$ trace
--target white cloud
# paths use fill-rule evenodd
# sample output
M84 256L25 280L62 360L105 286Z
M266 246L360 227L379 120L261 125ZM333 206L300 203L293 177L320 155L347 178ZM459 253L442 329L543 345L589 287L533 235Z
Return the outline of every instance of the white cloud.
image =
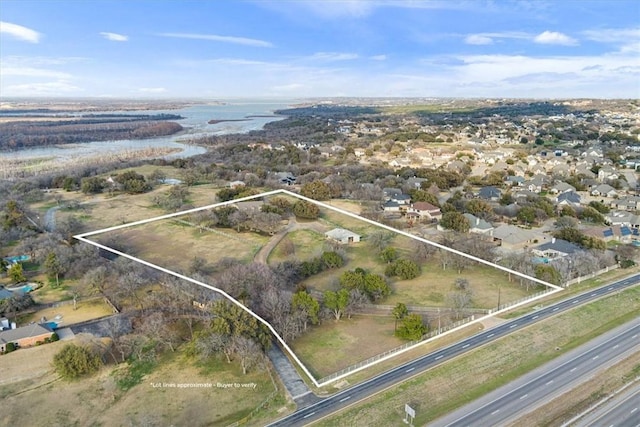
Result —
M273 47L272 43L267 41L256 39L242 37L226 36L210 34L177 33L160 33L159 36L165 37L178 38L213 41L236 44L259 47Z
M72 93L82 92L82 89L66 81L57 81L55 82L32 83L9 85L4 88L3 92L10 96L34 96L49 95L53 96L60 95L64 95Z
M139 88L137 92L154 94L159 94L167 92L167 89L163 87L155 87L151 88Z
M112 41L123 42L128 41L129 37L128 36L116 33L108 32L99 32L101 33L98 33L106 39Z
M387 60L387 55L381 54L382 55L378 55L370 56L369 59L379 61L383 61Z
M471 34L473 35L468 35L464 40L466 44L477 45L486 45L493 44L493 39L490 37L484 35L478 34Z
M582 33L587 39L604 43L627 43L631 41L640 41L640 28L630 28L628 29L604 29L583 31Z
M33 43L38 43L40 39L41 35L36 31L23 26L7 22L0 21L0 33L7 34L12 36L17 39Z
M575 46L579 44L577 40L562 33L549 31L545 31L538 35L533 39L535 43L544 44L552 44L568 46Z
M18 67L4 66L4 63L0 68L0 75L7 76L37 77L58 78L69 78L72 76L65 72L58 71L54 70L44 69L25 67Z
M359 56L353 53L328 52L327 52L317 52L306 59L331 62L334 61L344 61L357 59Z

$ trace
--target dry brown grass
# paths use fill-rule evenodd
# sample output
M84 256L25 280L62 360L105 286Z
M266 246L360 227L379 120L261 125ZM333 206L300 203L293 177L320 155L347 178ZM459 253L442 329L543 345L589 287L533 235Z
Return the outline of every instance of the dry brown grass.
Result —
M394 336L394 319L384 316L357 316L350 319L344 319L337 322L330 320L319 326L314 327L305 334L294 341L291 347L318 379L388 350L395 348L406 342Z
M558 355L557 346L566 351L605 331L633 318L640 312L640 288L633 288L619 295L606 298L546 320L458 357L353 406L341 413L321 421L318 425L333 426L380 426L399 425L404 415L404 403L410 403L418 413L416 424L424 424L473 400L542 364Z
M77 305L77 310L73 310L73 304L65 305L39 310L29 315L23 319L23 323L34 322L39 322L43 317L50 321L54 320L57 316L61 316L59 327L76 323L107 316L113 313L110 307L101 299L93 299L95 300L85 301L80 300Z
M174 271L179 270L186 271L195 257L205 258L208 262L214 262L224 257L231 257L244 262L249 262L261 247L268 241L269 237L247 232L238 233L232 229L219 229L220 233L214 233L206 230L201 232L194 227L179 223L174 220L161 220L150 223L102 234L93 238L99 241L107 241L115 238L119 243L128 249L128 253Z
M0 425L49 425L53 426L88 425L116 426L129 425L226 425L244 417L261 403L274 389L268 374L264 371L255 371L243 376L236 364L229 365L221 362L213 362L205 369L196 366L190 361L179 355L174 355L162 363L138 385L126 392L118 390L113 380L113 366L104 367L96 376L72 382L58 380L51 372L50 364L54 354L63 346L64 341L28 349L20 350L2 357L0 368L0 395L3 399L3 409L0 413ZM216 388L218 383L257 383L257 388ZM177 388L178 383L212 383L212 388ZM273 404L284 404L281 396ZM176 383L176 387L162 386Z

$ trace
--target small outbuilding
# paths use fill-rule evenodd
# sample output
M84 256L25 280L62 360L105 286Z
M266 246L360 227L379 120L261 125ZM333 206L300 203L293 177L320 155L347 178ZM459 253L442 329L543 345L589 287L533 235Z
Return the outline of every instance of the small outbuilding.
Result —
M360 240L361 236L358 234L348 230L340 228L336 228L325 233L326 238L333 240L342 244L347 244L361 241Z

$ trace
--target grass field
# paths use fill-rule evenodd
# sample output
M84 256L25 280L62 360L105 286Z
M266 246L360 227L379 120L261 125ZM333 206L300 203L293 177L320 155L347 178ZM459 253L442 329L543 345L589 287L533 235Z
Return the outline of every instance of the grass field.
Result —
M145 377L142 383L125 392L118 390L115 386L112 366L105 367L95 376L81 380L70 382L59 380L51 371L50 364L54 354L63 346L64 341L32 348L20 350L2 357L0 368L0 395L3 399L3 409L0 413L0 425L103 426L144 425L191 425L196 426L227 425L244 417L263 402L275 388L266 371L255 371L242 376L239 365L213 361L204 366L196 364L179 353L170 354L162 360L153 372ZM280 395L272 401L266 411L270 412L285 405L284 398ZM216 384L255 384L255 387L223 388ZM179 387L178 384L212 384L212 387ZM259 416L248 425L262 425ZM24 366L22 370L15 367Z
M319 326L313 327L309 332L295 340L291 346L317 379L333 373L385 351L398 347L405 342L394 336L394 320L389 317L365 316L356 316L351 319L345 319L338 322L330 320Z
M268 236L247 232L238 233L233 229L221 229L216 233L209 231L200 232L197 228L171 220L156 221L95 236L94 240L101 241L116 239L124 247L129 248L128 253L174 271L179 270L186 271L195 257L203 258L212 263L224 257L231 257L244 262L250 262L257 251L269 240Z
M302 229L288 233L285 237L274 249L269 256L268 263L271 265L291 259L302 261L309 260L322 254L322 249L326 241L325 236L313 230L307 229ZM293 246L293 253L287 254L284 248L290 244Z
M73 304L62 305L58 307L53 307L40 310L27 316L20 323L39 322L43 317L50 321L54 320L57 316L61 316L59 327L64 327L68 325L114 314L111 308L101 299L94 299L89 301L79 301L76 310L73 309Z
M417 412L415 425L422 425L447 413L526 373L565 352L580 345L605 332L640 315L640 288L636 287L615 296L611 296L549 319L475 350L417 376L413 379L400 384L319 423L324 426L385 426L402 425L405 403L409 403ZM561 347L560 352L555 349Z

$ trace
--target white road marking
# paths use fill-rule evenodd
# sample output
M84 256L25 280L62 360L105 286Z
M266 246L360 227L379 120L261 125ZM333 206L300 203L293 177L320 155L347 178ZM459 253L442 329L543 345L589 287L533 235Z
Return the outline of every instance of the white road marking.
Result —
M596 360L599 356L600 355L597 355L593 357L592 360Z
M466 344L462 346L463 349L469 347L470 344Z
M555 308L551 311L555 311L554 312L558 310L560 308L558 307Z
M574 372L577 368L574 368L570 370L570 372Z
M549 381L544 385L549 385L553 383L554 381L555 380L551 380Z
M613 288L614 287L611 287L607 288L607 290L612 290Z
M540 316L539 315L535 315L537 316L532 317L532 320L536 319Z
M496 334L491 333L493 334L490 334L486 337L490 338L494 336Z
M500 409L498 409L494 411L490 414L493 415L494 415L500 411Z
M352 396L348 396L344 398L339 401L339 402L343 402L350 399L351 397Z
M443 358L443 355L439 355L441 356L437 356L435 359L435 360L439 360L439 359Z
M589 296L593 296L592 297L597 295L597 293L593 293Z
M576 300L572 301L572 304L578 303L579 301L580 300Z
M635 338L639 335L637 334L636 334L631 337L634 338Z
M629 412L632 414L638 410L637 406L636 408L635 408Z
M315 414L315 412L311 412L313 413L310 413L302 417L305 419L309 417L310 417Z
M510 326L509 329L511 329L519 325L515 324L514 324Z
M522 396L521 395L520 400L524 399L529 395L527 394L526 394Z
M416 369L414 368L416 367L408 369L404 372L410 372Z
M618 348L620 346L616 344L613 348L614 349Z

